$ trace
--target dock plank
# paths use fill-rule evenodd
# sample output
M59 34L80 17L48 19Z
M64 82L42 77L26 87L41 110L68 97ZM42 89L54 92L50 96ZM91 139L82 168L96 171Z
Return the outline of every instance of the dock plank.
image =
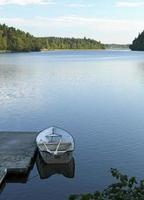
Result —
M0 169L7 169L7 172L10 173L10 172L15 173L27 173L30 167L35 154L37 148L36 145L35 139L37 135L37 133L35 132L0 132Z

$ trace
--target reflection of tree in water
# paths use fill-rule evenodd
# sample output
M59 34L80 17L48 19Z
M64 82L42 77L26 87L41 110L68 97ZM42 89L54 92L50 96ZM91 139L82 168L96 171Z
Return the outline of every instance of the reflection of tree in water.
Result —
M73 157L70 161L70 162L63 164L46 164L42 159L39 153L36 160L37 169L39 173L40 178L43 179L49 178L51 176L55 174L60 174L68 178L72 178L74 177L75 169L75 162Z
M141 81L142 86L144 86L144 62L142 62L138 64L138 69L137 67L138 71L139 75L140 75Z
M22 98L28 98L33 97L33 96L35 93L36 87L34 84L36 79L33 73L30 68L25 67L18 65L4 65L0 64L0 101L2 102L8 101L12 101L13 99ZM33 83L33 85L30 84Z
M0 80L5 79L5 80L9 79L7 80L12 79L12 80L15 79L21 72L21 67L19 67L16 65L2 64L0 64Z

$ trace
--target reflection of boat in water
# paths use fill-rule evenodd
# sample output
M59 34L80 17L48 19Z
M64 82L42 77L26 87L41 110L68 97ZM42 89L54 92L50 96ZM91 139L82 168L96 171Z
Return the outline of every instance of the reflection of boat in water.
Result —
M72 136L66 131L56 127L51 127L49 128L44 130L40 132L36 139L36 142L40 153L43 159L47 164L54 163L67 163L72 159L74 148L74 141Z
M40 178L43 179L49 178L51 176L55 174L61 174L68 178L72 178L74 177L75 169L75 165L74 158L71 159L68 163L62 164L58 163L52 164L46 164L43 160L40 154L38 153L36 160L36 164L39 174Z

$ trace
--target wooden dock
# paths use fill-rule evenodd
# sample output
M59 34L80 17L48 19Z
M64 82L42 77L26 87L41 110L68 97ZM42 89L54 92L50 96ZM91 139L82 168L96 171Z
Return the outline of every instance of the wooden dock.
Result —
M37 149L35 141L37 134L36 132L0 132L0 186L7 174L7 173L24 174L28 172L32 164L32 162L34 159L35 154Z

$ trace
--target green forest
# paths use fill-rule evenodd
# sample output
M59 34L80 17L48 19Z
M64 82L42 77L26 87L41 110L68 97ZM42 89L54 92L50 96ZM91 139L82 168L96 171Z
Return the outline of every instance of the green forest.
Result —
M144 51L144 31L138 35L138 37L133 40L133 43L128 47L132 50L135 51Z
M2 25L0 25L0 50L3 51L21 52L22 51L39 51L40 49L39 42L37 42L37 39L28 33L26 33L20 30L18 30L12 27L9 27L4 24Z
M85 38L81 39L71 38L52 37L47 37L45 38L37 38L39 42L42 46L42 49L105 49L104 45L97 41L90 39Z
M8 27L7 25L3 24L1 25L0 26L0 51L20 52L36 51L45 50L64 49L105 49L105 45L100 42L95 40L85 38L81 39L71 38L51 37L34 37L34 36L30 34L20 30L13 27Z

